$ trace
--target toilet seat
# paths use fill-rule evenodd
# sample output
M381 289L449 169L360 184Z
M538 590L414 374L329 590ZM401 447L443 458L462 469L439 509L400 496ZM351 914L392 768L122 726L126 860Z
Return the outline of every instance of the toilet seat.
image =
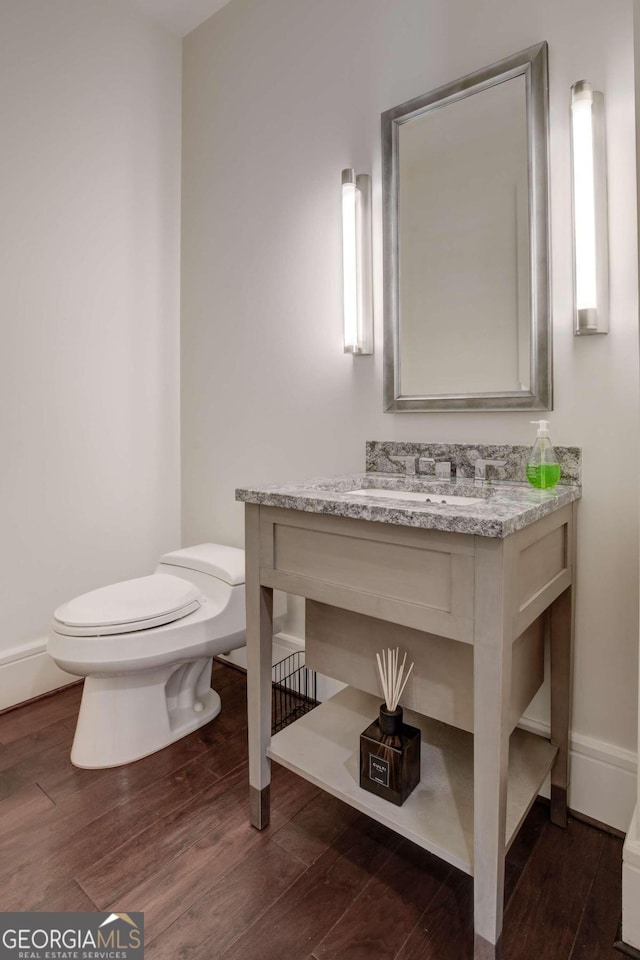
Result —
M171 623L185 617L199 609L203 595L192 583L175 576L164 574L154 574L149 576L116 583L84 594L60 606L54 613L54 628L56 633L68 636L95 637L136 632Z

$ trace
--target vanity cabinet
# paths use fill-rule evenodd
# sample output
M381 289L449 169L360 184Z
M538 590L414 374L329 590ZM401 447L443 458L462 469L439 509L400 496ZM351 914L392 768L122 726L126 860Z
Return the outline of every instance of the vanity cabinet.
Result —
M502 925L505 854L547 775L551 771L551 819L560 826L566 825L566 812L575 502L562 506L505 537L440 531L246 502L246 564L250 794L252 824L262 829L269 821L270 759L278 762L474 877L475 959L496 957ZM403 806L398 808L358 786L359 735L377 715L380 701L375 673L375 650L398 644L416 664L403 700L406 722L422 729L421 782ZM347 688L271 738L271 663L273 588L307 598L307 665L349 684ZM545 639L549 640L551 688L551 741L516 727L543 678Z

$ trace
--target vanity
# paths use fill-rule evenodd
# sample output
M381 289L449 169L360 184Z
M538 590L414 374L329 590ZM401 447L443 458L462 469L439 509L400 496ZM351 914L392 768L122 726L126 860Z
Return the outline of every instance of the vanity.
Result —
M367 473L237 490L236 498L245 502L249 743L251 822L260 830L269 823L270 760L277 762L474 877L475 960L498 956L502 919L505 855L549 771L551 775L551 820L566 826L576 500L580 497L579 450L559 448L565 481L550 491L539 491L522 482L526 448L370 443L367 447ZM402 700L406 722L421 729L422 742L421 782L401 808L359 788L359 735L377 715L381 697L375 672L375 650L398 645L416 665ZM271 736L271 651L274 588L306 598L306 665L349 685L278 734ZM551 741L516 726L544 677L545 639L550 653ZM435 463L454 463L455 480L412 473L411 466Z
M251 821L259 830L269 823L270 761L277 762L474 877L475 959L497 958L502 927L505 854L549 772L551 776L551 820L566 826L576 503L580 496L580 450L556 447L563 475L554 490L535 490L526 483L525 468L531 447L369 442L365 474L240 489L235 496L245 502L249 750ZM384 408L388 412L545 410L552 409L551 326L549 262L548 107L547 43L543 42L382 113L383 286L384 290ZM405 722L421 731L421 781L400 808L359 787L359 736L377 716L382 697L376 674L375 652L397 645L415 667L402 697ZM338 694L271 737L271 656L274 588L306 599L306 665L348 685ZM521 717L542 683L548 649L550 684L550 740L519 727ZM364 330L369 311L364 295L355 306L344 289L351 324L345 350L370 353ZM362 234L362 259L370 245ZM353 170L347 181L359 186Z

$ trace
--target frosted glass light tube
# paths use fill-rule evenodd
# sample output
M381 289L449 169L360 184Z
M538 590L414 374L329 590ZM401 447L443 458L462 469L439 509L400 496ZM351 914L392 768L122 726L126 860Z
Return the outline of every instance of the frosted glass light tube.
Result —
M571 106L573 202L575 310L575 334L607 333L608 311L606 181L603 114L600 108L603 95L595 93L589 82L581 81L573 85Z
M373 340L371 298L370 190L368 176L355 174L353 168L342 170L343 292L344 331L344 350L355 355L369 354L373 352Z
M343 301L344 323L344 346L345 352L353 352L357 348L358 328L358 279L357 256L357 193L355 179L355 172L351 170L344 170L342 176L342 220L343 242Z
M596 242L593 143L592 98L575 101L572 109L573 121L574 153L573 162L575 219L576 279L576 303L578 310L593 308L597 308L596 285Z

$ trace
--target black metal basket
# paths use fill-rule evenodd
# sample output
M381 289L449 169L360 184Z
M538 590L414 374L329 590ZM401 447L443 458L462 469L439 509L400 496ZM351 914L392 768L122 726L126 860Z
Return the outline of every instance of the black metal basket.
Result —
M296 651L272 666L272 733L276 733L317 706L317 696L316 673L305 666L304 659L304 651Z

